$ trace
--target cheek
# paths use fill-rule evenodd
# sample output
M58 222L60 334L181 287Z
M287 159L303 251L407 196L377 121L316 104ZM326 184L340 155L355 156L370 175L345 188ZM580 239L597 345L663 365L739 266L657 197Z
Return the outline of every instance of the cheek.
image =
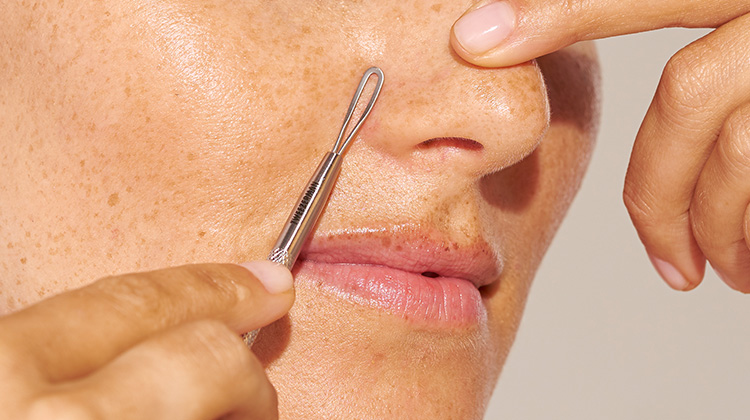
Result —
M266 219L263 214L285 214L299 187L286 180L305 178L310 169L300 164L279 175L283 160L311 154L319 147L311 139L322 138L297 115L283 112L284 99L303 88L281 72L271 61L270 67L252 66L252 45L238 45L243 40L226 34L237 28L212 26L218 19L166 5L129 10L95 2L86 11L45 10L41 6L30 19L40 22L36 39L19 45L5 69L24 63L35 71L16 69L7 86L15 103L4 104L14 124L2 124L2 138L14 138L14 144L3 143L0 166L15 182L0 188L1 222L11 256L3 261L4 269L17 284L2 284L4 290L17 289L18 300L4 305L9 309L27 304L54 292L115 272L142 270L189 262L245 260L264 256L281 221ZM289 144L271 143L268 139L290 139L292 154L279 153ZM49 54L33 54L40 47ZM236 54L245 55L249 60L238 60ZM281 98L280 104L267 98Z

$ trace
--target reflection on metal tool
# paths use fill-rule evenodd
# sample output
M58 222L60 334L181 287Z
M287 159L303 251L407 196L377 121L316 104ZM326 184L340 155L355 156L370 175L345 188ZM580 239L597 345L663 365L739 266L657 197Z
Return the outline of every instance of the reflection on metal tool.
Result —
M384 76L382 70L376 67L372 67L365 72L351 102L344 122L333 149L326 154L301 195L294 209L291 213L274 247L267 259L282 264L291 270L309 234L316 223L327 201L333 186L340 172L343 156L348 146L367 117L376 101L382 87ZM372 76L376 77L375 87L371 97L358 120L346 136L346 132L367 82ZM252 345L257 335L259 330L255 330L243 335L244 340L248 347Z

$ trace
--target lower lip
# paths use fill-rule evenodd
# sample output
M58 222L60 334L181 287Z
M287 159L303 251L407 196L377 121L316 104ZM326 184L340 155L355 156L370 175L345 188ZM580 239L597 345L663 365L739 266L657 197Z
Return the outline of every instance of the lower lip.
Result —
M440 277L433 278L388 267L356 264L336 264L305 260L298 263L297 282L319 285L322 289L360 304L381 309L393 315L412 322L444 327L463 327L477 324L486 319L486 312L480 292L475 285L464 279Z

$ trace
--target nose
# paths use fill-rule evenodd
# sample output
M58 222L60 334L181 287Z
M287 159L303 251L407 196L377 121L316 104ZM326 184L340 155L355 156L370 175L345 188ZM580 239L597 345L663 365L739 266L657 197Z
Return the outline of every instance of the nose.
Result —
M534 61L513 68L489 70L470 67L450 59L443 66L435 65L419 72L403 68L401 64L383 65L386 80L379 102L362 135L371 148L388 155L413 169L438 170L478 178L512 165L521 160L535 149L548 127L550 114L546 90L541 72Z

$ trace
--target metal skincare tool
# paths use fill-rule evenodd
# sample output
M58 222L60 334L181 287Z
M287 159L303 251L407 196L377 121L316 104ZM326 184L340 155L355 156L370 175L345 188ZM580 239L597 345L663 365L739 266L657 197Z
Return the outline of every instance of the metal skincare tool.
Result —
M284 226L273 249L267 259L282 264L291 270L297 259L302 247L317 221L330 195L333 186L340 172L344 153L369 114L378 97L383 84L384 76L380 68L372 67L365 72L353 97L340 132L332 150L326 154L311 178ZM361 116L345 138L346 132L366 84L372 75L376 77L374 91ZM243 335L243 339L248 347L252 345L257 335L259 330L255 330Z

